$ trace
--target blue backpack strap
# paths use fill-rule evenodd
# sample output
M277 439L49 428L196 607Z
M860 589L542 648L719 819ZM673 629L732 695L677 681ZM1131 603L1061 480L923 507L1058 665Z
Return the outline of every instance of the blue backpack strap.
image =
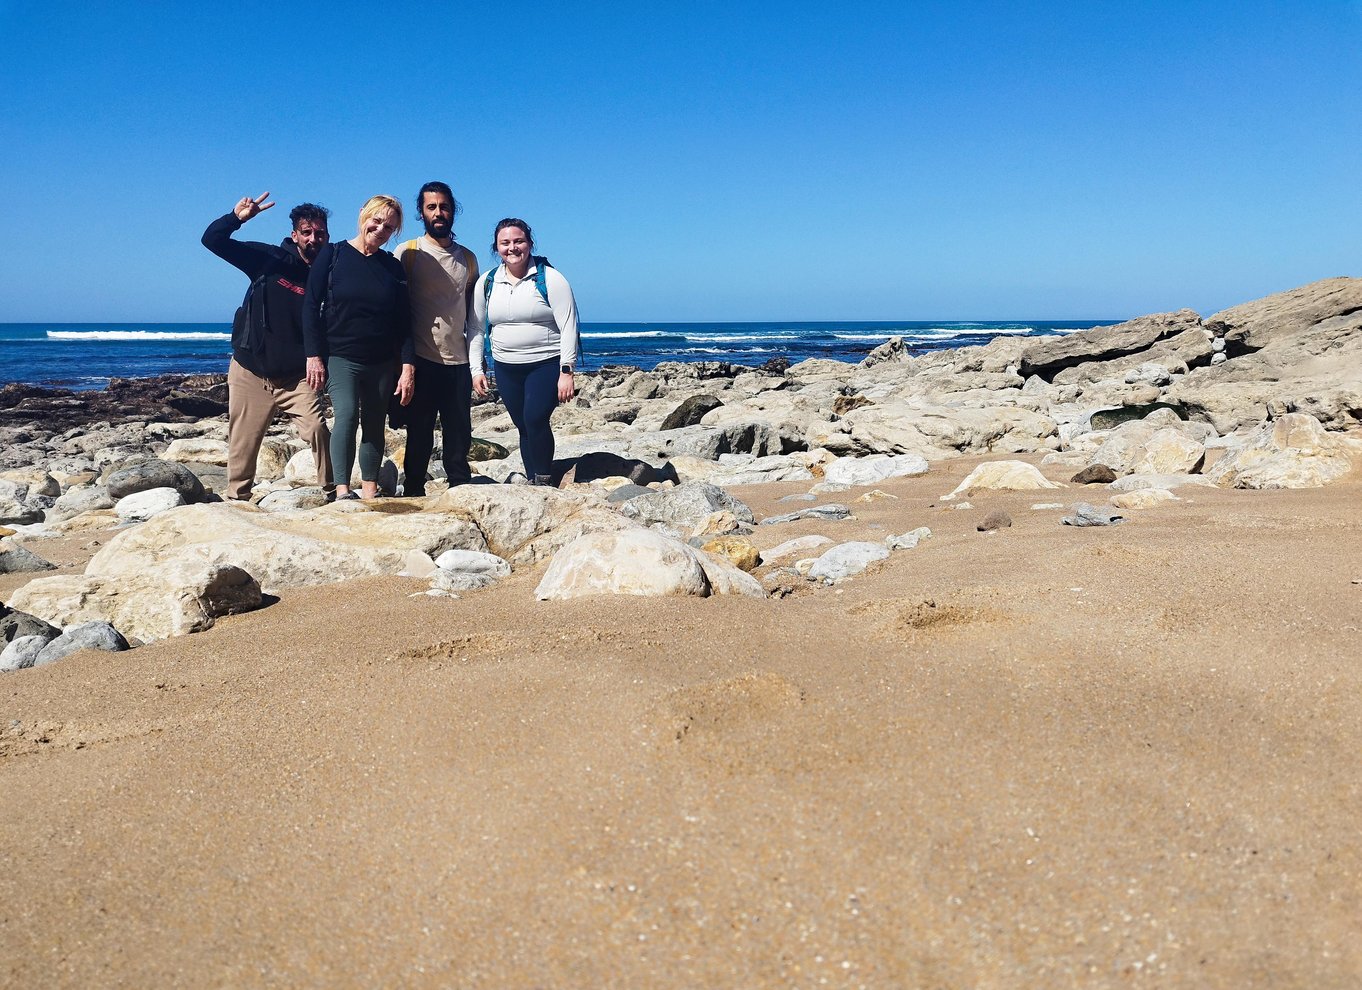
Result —
M488 271L485 279L483 291L484 301L484 375L492 372L491 338L490 329L490 297L492 293L496 274L500 270L500 266Z
M546 277L546 269L552 267L547 258L540 256L532 256L536 266L535 286L538 292L546 304L550 306Z

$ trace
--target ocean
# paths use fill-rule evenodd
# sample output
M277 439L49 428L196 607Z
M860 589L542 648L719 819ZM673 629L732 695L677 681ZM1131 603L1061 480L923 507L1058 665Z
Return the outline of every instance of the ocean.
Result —
M583 357L580 367L587 371L606 365L634 365L649 371L661 361L722 361L755 366L780 357L792 364L813 357L856 363L871 349L896 335L917 351L981 344L1001 335L1049 336L1120 322L1112 320L959 322L933 321L883 322L649 323L587 323L582 327ZM220 323L64 324L0 324L0 383L19 382L83 390L103 388L111 378L145 377L167 374L226 373L230 354L230 325Z

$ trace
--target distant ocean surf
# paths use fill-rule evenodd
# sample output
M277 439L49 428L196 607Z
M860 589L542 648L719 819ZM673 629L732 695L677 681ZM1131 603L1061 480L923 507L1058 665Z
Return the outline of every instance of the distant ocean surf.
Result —
M1081 321L721 323L591 323L583 325L584 371L614 363L651 369L661 361L722 361L755 366L779 357L794 363L816 357L855 363L874 347L893 336L901 336L912 349L927 350L982 344L1000 335L1049 336L1119 322L1115 319ZM230 352L230 327L224 324L23 324L0 324L0 383L20 382L80 389L102 389L112 377L146 377L164 374L226 373Z

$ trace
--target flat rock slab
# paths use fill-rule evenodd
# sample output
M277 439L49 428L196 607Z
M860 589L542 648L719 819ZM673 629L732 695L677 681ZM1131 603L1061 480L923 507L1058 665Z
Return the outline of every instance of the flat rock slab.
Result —
M838 503L830 503L820 506L816 506L805 509L766 518L761 521L760 525L771 525L808 519L814 519L824 521L838 521L850 518L852 514L851 510L848 506Z

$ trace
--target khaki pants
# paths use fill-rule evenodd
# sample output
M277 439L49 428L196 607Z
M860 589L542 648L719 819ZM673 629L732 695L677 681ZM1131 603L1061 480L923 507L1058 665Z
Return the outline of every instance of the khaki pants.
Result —
M330 451L330 435L324 419L320 397L300 378L271 379L261 378L240 365L233 358L229 367L228 498L245 500L250 498L260 446L275 413L282 412L297 424L301 439L311 446L317 468L317 483L329 490L334 487Z

